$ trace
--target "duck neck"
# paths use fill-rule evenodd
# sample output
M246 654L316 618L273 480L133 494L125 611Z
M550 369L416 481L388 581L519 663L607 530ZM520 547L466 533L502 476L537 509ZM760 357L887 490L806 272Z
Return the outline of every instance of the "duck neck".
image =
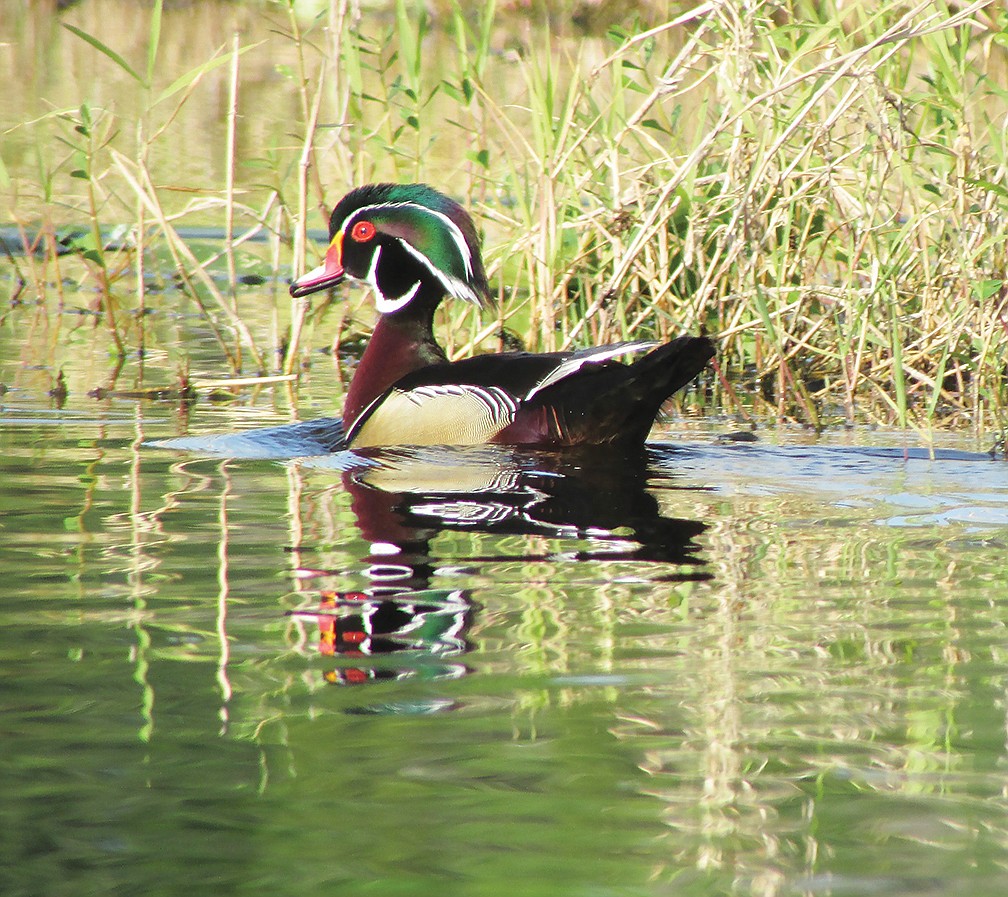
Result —
M353 376L346 395L343 418L345 428L349 429L365 409L402 377L427 366L446 361L447 357L435 340L433 333L433 318L437 303L418 302L414 300L406 308L380 317Z

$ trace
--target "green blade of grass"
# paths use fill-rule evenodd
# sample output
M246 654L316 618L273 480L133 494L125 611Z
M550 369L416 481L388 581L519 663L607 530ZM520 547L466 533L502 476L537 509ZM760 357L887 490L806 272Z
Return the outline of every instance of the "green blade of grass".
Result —
M63 23L63 27L83 40L108 58L139 83L146 86L144 81L141 77L120 54L113 50L97 38L71 24Z
M903 363L903 345L896 318L895 307L893 310L891 339L892 357L892 373L895 396L895 406L899 426L906 427L907 421L907 398L905 374Z
M422 6L417 7L412 13L408 10L405 0L397 0L395 12L396 16L396 33L399 43L399 50L404 70L408 78L410 88L417 94L422 80L421 55L421 46L425 31L425 13ZM412 24L412 20L416 21L415 29Z
M927 403L927 407L925 415L925 420L932 420L935 416L938 404L942 396L942 387L951 353L951 346L945 345L943 351L942 356L938 364L934 378L934 385Z
M146 85L148 89L153 83L154 70L160 38L162 17L163 0L156 0L152 13L149 34L146 76Z
M156 97L152 105L156 105L191 85L196 80L208 72L231 61L232 55L217 55L204 63L190 70L175 80ZM265 41L261 41L237 50L238 56L261 45Z

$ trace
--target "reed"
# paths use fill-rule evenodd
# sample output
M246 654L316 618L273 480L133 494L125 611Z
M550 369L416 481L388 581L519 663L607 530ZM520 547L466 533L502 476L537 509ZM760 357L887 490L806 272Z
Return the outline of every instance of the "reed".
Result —
M510 222L516 239L503 245L500 258L523 258L527 269L515 292L533 295L532 332L541 346L668 333L672 329L703 327L722 336L720 366L730 381L749 381L754 389L720 394L719 403L750 415L765 410L812 425L869 418L897 424L978 422L1004 413L1005 321L1003 228L1005 223L1005 93L982 74L1006 34L984 17L985 3L947 8L937 4L836 7L795 3L792 24L782 27L768 9L704 3L671 24L690 24L689 35L674 52L653 52L663 28L641 35L615 34L613 54L593 67L576 58L559 77L552 61L523 60L533 121L550 128L529 140L511 139L504 159L533 186L529 208L548 211ZM572 86L562 97L551 87L559 80Z
M139 124L124 129L106 109L84 124L84 105L60 118L89 190L89 227L80 247L102 296L107 325L121 349L139 340L122 322L114 283L140 260L127 252L113 255L98 238L115 215L131 210L142 247L166 246L181 284L201 305L235 371L243 370L246 351L259 371L297 372L327 306L284 305L283 279L318 259L306 236L349 185L377 179L427 180L467 201L484 228L488 268L501 300L498 312L479 319L471 309L446 306L440 319L453 354L522 342L537 350L703 329L721 338L717 374L684 402L749 418L767 416L818 426L872 420L904 426L1003 426L1008 396L1005 386L1008 298L1004 234L1008 209L1008 91L1003 87L1008 20L987 2L703 2L663 17L655 4L640 6L647 18L610 27L605 37L554 35L564 19L533 11L525 20L489 4L479 10L448 0L433 6L393 0L387 19L365 18L357 4L336 0L315 19L303 21L293 0L265 6L288 63L283 68L297 97L287 139L254 160L265 176L251 191L236 188L233 129L243 86L238 58L252 47L226 41L219 53L162 87L155 82L161 3L155 4L144 74L96 36L77 29L75 35L128 73L144 96ZM226 184L179 210L150 169L153 147L206 77L225 77L232 133ZM242 241L269 233L278 311L269 329L244 314L233 287L241 266L233 251ZM181 225L192 216L209 214L226 221L227 291L219 290L204 258L186 247ZM343 315L336 341L366 333L368 321ZM27 276L41 293L55 258L43 258Z
M557 106L548 87L556 78L545 63L528 77L535 120L551 123L556 140L512 141L507 158L513 162L522 148L541 188L530 205L552 211L515 226L518 239L503 248L509 259L525 246L531 272L525 288L539 299L539 343L566 345L589 331L593 340L623 338L701 326L721 335L721 371L760 386L746 394L744 411L757 413L767 400L774 414L815 425L867 416L902 425L921 420L982 419L982 412L1004 412L1004 341L983 335L1004 332L1002 232L1005 212L1003 137L994 145L974 139L977 129L998 132L1005 126L1004 95L975 68L996 35L978 19L986 4L948 10L923 2L852 16L822 3L790 27L781 27L765 8L745 13L709 3L686 14L692 33L668 64L647 59L646 40L618 35L614 54L590 69L575 59L567 79L577 92ZM689 130L687 106L700 112Z

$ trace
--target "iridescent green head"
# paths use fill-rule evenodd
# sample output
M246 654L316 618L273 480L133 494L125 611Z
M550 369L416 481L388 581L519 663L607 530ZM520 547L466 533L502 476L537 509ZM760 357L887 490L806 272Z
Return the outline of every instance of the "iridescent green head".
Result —
M346 277L369 284L374 289L378 311L389 314L405 308L417 296L438 300L446 295L483 305L489 298L489 290L479 248L479 240L472 219L459 204L426 185L377 184L356 188L340 200L329 219L330 243L324 264L293 282L290 294L298 297L333 286Z

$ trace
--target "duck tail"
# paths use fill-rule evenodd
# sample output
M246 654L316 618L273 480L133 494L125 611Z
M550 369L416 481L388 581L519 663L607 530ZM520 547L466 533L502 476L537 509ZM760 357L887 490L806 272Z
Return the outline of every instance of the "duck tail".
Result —
M608 363L585 369L581 374L561 380L539 394L535 403L552 422L550 428L556 442L569 445L605 444L626 446L643 444L664 401L695 378L715 354L714 344L708 337L684 335L658 346L632 364Z

